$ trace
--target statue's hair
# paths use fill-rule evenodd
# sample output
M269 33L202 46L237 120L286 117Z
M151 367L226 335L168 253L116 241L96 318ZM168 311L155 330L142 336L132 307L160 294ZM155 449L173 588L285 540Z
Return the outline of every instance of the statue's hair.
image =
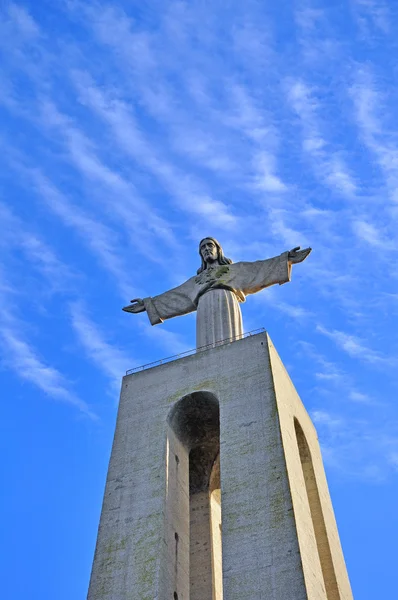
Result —
M200 241L199 246L199 253L201 257L201 265L197 272L198 275L208 267L202 256L200 250L201 245L204 240L210 240L216 245L217 249L217 253L218 263L222 265L232 264L233 261L229 258L225 257L221 246L219 242L215 238L211 237L205 237Z

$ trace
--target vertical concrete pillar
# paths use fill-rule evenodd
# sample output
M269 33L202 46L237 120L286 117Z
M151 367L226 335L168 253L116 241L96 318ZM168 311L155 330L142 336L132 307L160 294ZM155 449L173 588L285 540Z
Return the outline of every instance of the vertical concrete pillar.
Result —
M190 575L190 600L213 600L212 560L211 543L211 532L209 492L206 490L191 495L190 500Z
M210 552L201 554L207 578L211 559L212 586L205 580L202 597L214 600L265 600L351 600L352 596L330 498L315 430L267 334L262 333L123 378L120 406L108 475L89 592L87 600L186 600L198 598L198 579L191 593L193 542L211 544ZM218 436L221 480L220 488L211 482L215 468L215 436ZM193 491L205 508L198 513L200 519L194 523L192 515L196 506ZM217 549L222 542L222 586ZM193 475L191 452L195 452L196 469ZM192 477L200 482L192 491ZM203 435L207 436L205 444L197 442ZM191 469L191 493L188 487Z

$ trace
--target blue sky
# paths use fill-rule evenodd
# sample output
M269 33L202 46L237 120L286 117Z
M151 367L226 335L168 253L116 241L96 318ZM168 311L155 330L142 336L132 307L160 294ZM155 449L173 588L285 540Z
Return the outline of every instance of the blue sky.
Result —
M251 296L242 308L246 332L262 326L268 330L318 430L348 569L356 600L393 599L396 591L398 428L397 258L398 170L397 4L383 0L265 2L252 0L209 3L157 0L146 2L72 0L5 2L0 7L1 82L0 87L1 148L0 183L0 312L2 416L2 513L5 524L2 587L6 600L79 600L86 594L117 407L120 380L124 370L195 347L194 314L152 328L145 315L128 315L120 310L132 298L159 293L191 277L199 266L197 243L205 234L217 237L233 261L272 257L297 245L314 247L308 261L294 268L292 283Z

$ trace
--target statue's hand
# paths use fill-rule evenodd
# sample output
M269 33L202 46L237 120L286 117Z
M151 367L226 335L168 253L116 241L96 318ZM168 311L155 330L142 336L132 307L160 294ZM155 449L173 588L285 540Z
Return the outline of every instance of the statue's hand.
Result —
M145 307L144 302L142 299L134 299L130 302L133 303L121 309L124 311L134 313L139 313L145 311Z
M289 251L288 255L288 259L291 264L296 264L301 262L305 260L312 250L311 248L307 248L303 250L300 250L300 246L296 247L290 251Z

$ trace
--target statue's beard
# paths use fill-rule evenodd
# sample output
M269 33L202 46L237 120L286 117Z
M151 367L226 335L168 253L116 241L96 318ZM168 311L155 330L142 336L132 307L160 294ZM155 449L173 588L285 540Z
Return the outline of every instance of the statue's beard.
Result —
M217 257L213 258L214 257L208 257L204 259L207 267L211 266L217 263L218 262Z

